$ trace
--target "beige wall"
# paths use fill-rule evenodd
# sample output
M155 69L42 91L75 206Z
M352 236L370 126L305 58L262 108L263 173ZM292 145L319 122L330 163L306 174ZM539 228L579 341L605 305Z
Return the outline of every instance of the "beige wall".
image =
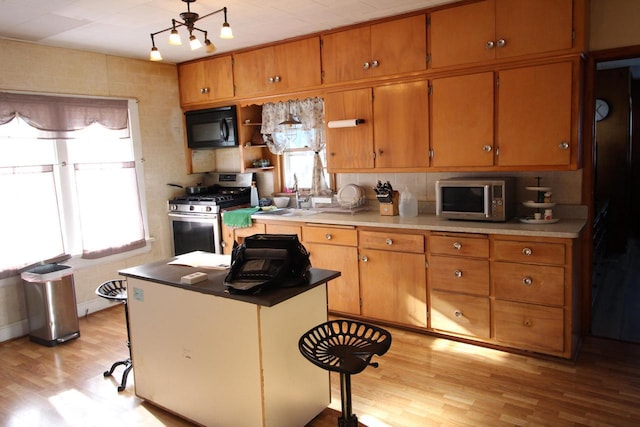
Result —
M175 194L176 189L165 185L170 182L189 184L197 178L186 176L183 143L182 113L179 104L177 69L175 65L155 63L80 51L48 47L0 39L0 90L6 90L89 95L126 98L136 98L138 102L145 176L145 189L149 222L149 233L154 239L147 254L102 264L95 267L74 270L77 300L82 312L100 303L94 293L96 287L104 281L118 277L117 273L121 268L170 257L169 233L165 202ZM0 341L25 327L26 314L22 291L22 283L19 277L6 279L0 283Z
M640 45L640 1L636 0L591 0L591 5L589 45L591 51L627 46Z

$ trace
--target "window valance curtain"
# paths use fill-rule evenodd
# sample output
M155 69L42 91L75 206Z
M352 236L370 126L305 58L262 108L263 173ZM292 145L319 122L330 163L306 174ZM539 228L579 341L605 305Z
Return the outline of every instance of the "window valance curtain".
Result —
M73 138L72 132L85 128L95 123L99 124L110 130L121 130L123 133L122 137L129 137L128 114L128 100L101 99L57 96L23 94L0 92L0 125L6 124L18 116L31 126L41 131L41 138Z

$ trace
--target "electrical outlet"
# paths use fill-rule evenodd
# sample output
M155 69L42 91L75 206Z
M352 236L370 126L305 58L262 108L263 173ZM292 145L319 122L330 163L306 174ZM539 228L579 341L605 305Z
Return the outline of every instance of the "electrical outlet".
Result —
M143 300L144 302L144 292L142 289L133 287L135 288L133 289L134 293L134 299L135 299L142 302Z

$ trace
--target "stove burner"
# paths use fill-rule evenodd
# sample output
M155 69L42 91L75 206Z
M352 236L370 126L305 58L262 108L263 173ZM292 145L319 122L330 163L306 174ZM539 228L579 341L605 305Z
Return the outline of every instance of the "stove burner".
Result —
M213 188L218 192L193 195L182 195L168 201L170 211L201 213L217 213L223 208L242 205L250 203L250 187L225 187L217 186Z

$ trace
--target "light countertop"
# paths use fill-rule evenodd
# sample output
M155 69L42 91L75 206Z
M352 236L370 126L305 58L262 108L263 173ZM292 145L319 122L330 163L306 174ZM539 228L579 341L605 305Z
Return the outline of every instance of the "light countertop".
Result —
M438 218L433 214L420 214L416 217L381 216L378 210L372 208L368 210L351 213L333 213L320 212L311 214L286 216L271 214L267 212L256 213L251 217L255 220L280 221L318 224L380 227L448 232L474 233L549 237L570 238L578 238L586 223L585 218L561 218L557 223L549 224L528 224L522 223L516 218L503 223L451 220Z

